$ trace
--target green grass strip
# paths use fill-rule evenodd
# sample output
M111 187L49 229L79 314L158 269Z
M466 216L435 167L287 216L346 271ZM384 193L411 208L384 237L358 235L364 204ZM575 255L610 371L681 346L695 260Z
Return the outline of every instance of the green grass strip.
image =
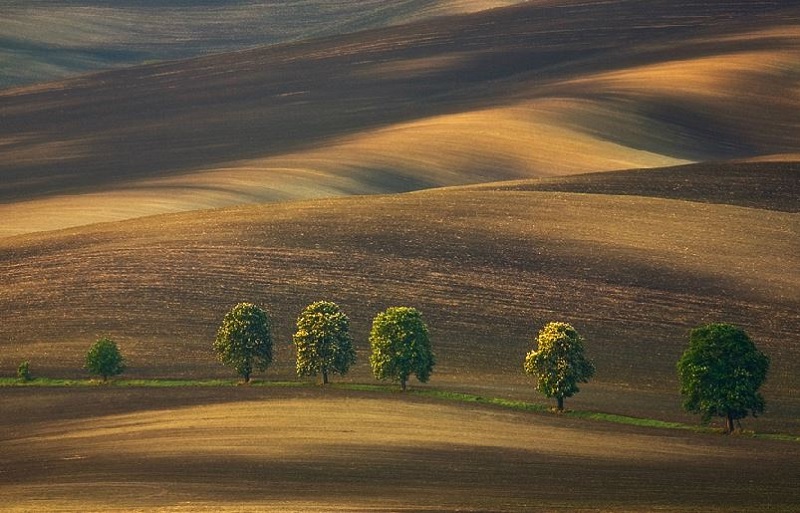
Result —
M765 434L754 433L751 437L758 439L781 441L800 443L800 436L793 435L780 433L763 433Z
M475 403L499 406L518 411L535 412L547 412L548 408L538 404L521 401L498 398L489 398L478 395L456 392L433 389L426 389L422 390L414 390L410 392L415 395L465 403Z
M200 387L216 388L246 386L239 380L233 379L205 379L201 380L183 379L111 379L106 382L98 379L67 379L37 378L26 381L16 378L0 378L0 387L104 387L102 386L121 388L167 388ZM252 380L247 386L260 387L289 387L294 388L308 386L307 383L292 381L280 382L272 381Z
M569 417L627 425L667 429L674 429L698 431L702 431L706 428L675 422L663 421L655 419L634 417L607 413L600 412L568 411L563 414Z
M88 387L97 385L91 381L93 380L80 379L76 380L72 379L35 378L27 381L16 378L0 378L0 387Z
M0 378L0 387L41 387L78 388L95 387L134 388L168 388L199 387L218 388L244 386L282 388L306 388L318 386L314 383L302 381L278 381L252 380L247 386L237 379L112 379L106 382L96 379L67 379L37 378L26 381L16 378ZM497 406L515 411L539 413L552 413L553 409L545 405L516 400L488 397L473 394L429 388L409 390L407 394L447 401ZM718 432L718 430L701 426L607 413L572 410L557 414L572 418L642 427L676 430L685 430L704 433ZM363 392L401 394L396 385L347 383L334 383L326 386L334 389ZM781 433L745 433L741 435L759 439L800 443L800 436Z

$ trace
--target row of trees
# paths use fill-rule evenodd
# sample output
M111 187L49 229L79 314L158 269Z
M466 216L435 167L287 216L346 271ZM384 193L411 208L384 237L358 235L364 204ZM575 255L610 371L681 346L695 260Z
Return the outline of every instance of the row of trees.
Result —
M404 391L412 373L420 382L427 382L435 364L435 356L431 348L427 327L419 311L409 307L391 307L374 317L369 339L371 349L370 362L375 378L382 380L390 379L399 382ZM297 354L296 369L298 376L322 376L322 384L327 384L332 374L345 375L357 359L349 329L349 319L337 304L327 301L318 301L307 306L299 315L293 339ZM254 369L264 371L272 362L271 321L264 310L251 303L239 303L225 315L213 345L219 360L224 364L232 367L248 383Z
M700 414L705 423L715 416L724 418L726 433L733 432L735 422L750 415L756 416L764 412L765 400L758 390L766 379L770 359L758 350L743 329L727 324L710 324L690 331L689 347L676 364L686 411ZM410 376L415 375L420 382L427 382L435 364L427 327L417 309L406 307L391 307L375 316L369 336L371 354L369 360L376 379L397 381L405 391ZM293 339L297 354L296 369L298 376L321 376L322 384L327 384L332 374L345 375L357 359L349 331L349 318L336 303L320 301L308 305L299 315ZM537 347L526 355L523 366L526 373L535 377L537 391L557 401L557 409L563 412L565 399L579 392L579 384L588 382L595 374L595 365L584 355L584 339L569 323L551 322L540 331L536 340ZM254 370L265 371L272 362L272 339L270 318L264 310L250 303L239 303L226 314L219 328L213 346L221 362L232 367L248 383ZM93 344L86 356L86 369L106 380L125 371L124 360L116 344L111 339L103 338ZM22 362L17 375L22 379L30 379L29 362Z
M769 367L769 358L758 350L745 331L729 324L716 323L693 329L690 333L689 347L677 362L677 369L686 411L699 414L705 423L715 416L725 419L725 433L733 432L735 422L750 415L757 416L765 410L765 401L759 390L766 378ZM585 383L594 375L595 367L584 355L583 339L571 325L564 323L550 323L540 331L537 340L538 348L527 354L524 364L525 371L537 378L537 390L550 398L556 398L558 410L562 412L565 398L572 396L579 391L579 383Z

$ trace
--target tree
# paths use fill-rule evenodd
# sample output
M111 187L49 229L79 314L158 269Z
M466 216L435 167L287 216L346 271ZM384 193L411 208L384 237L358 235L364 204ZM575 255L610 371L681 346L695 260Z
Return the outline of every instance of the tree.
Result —
M268 314L262 309L251 303L239 303L226 314L218 330L213 347L220 361L225 365L232 366L245 382L249 383L254 368L260 371L265 371L272 361L272 351L271 324Z
M124 359L116 343L108 338L101 338L94 343L88 352L85 359L85 367L90 373L101 376L106 383L109 377L121 374L125 369Z
M17 370L17 378L25 382L31 381L33 379L30 370L30 365L29 361L25 360L20 363Z
M586 358L584 354L583 339L571 324L560 322L551 322L540 331L537 338L538 350L532 350L526 356L524 363L524 369L527 374L535 375L537 380L537 390L547 397L556 399L558 412L564 410L564 398L571 397L579 391L578 383L587 383L589 379L593 377L595 370L593 363Z
M766 378L769 366L769 358L758 350L745 331L729 324L716 323L696 328L690 332L689 347L676 364L681 385L681 393L685 398L683 406L686 411L701 414L703 422L707 422L714 416L725 417L725 433L731 433L734 429L734 422L751 414L755 417L764 411L765 402L758 390Z
M348 371L351 365L355 363L356 355L349 332L349 319L336 303L325 301L318 301L307 306L301 313L297 320L297 330L293 337L297 352L297 359L296 368L298 376L316 376L321 373L323 384L328 384L329 373L345 375Z
M409 375L414 374L420 382L427 382L435 364L435 356L431 348L427 327L418 310L408 307L392 307L380 313L374 318L369 338L372 351L370 361L374 376L379 380L390 379L400 382L402 390L406 391Z

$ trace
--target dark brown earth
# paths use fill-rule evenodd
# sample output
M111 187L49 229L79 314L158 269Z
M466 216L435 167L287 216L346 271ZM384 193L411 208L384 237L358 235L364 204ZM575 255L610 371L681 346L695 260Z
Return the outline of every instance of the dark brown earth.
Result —
M800 12L786 2L730 0L722 2L617 0L610 2L541 2L334 37L90 75L63 82L0 91L0 202L101 190L145 178L165 176L218 167L238 160L269 157L319 147L329 140L415 120L545 99L569 100L619 113L618 121L577 106L569 115L577 128L625 146L689 160L729 159L798 152L797 100L795 96L797 39L791 36ZM363 186L378 183L386 193L437 185L420 171L411 176L393 176L389 167L361 176L358 168L349 170ZM694 75L680 67L665 75L675 80L674 94L663 93L664 81L642 73L642 67L693 62L720 83L720 91L709 91ZM549 173L549 169L482 169L495 180ZM605 73L630 73L641 81L608 85ZM461 183L480 181L478 176L466 174ZM725 63L740 71L731 79Z
M0 399L1 409L19 414L0 418L0 442L4 463L1 472L0 498L8 511L126 511L137 510L194 511L555 511L794 511L798 498L797 444L606 425L539 414L515 413L494 408L452 404L408 396L312 389L243 388L201 389L99 389L4 389Z
M743 326L773 361L767 388L768 415L747 424L758 429L798 432L798 308L797 213L640 196L487 189L482 187L422 192L397 196L363 197L168 215L0 240L0 262L7 271L0 277L0 310L10 322L0 325L1 365L11 372L22 359L30 359L35 372L56 377L79 377L87 345L100 336L116 338L129 358L131 376L211 378L229 373L215 362L210 346L222 316L237 301L251 301L265 306L273 315L277 361L269 376L291 380L294 369L290 339L297 314L306 304L322 298L338 302L350 316L360 358L351 379L370 380L366 340L372 316L388 306L405 304L420 307L430 327L439 359L435 381L442 385L487 391L489 395L530 398L531 387L520 366L537 330L552 319L572 322L587 339L587 346L599 369L595 380L575 399L580 407L667 419L687 420L680 412L675 363L686 346L688 329L709 322L732 322ZM649 183L649 171L626 175L633 190L643 189L633 177ZM760 170L749 177L760 184Z
M771 359L764 416L742 422L746 431L800 435L800 269L798 201L798 9L787 2L612 1L608 2L543 2L373 31L105 73L0 92L0 235L0 254L0 376L13 376L20 361L29 359L34 377L86 377L82 360L93 340L106 335L120 343L131 378L195 378L232 377L214 358L210 345L225 311L242 300L268 308L274 323L275 363L259 380L295 380L291 337L295 317L308 302L334 300L350 315L358 360L346 381L372 384L366 338L373 315L390 305L416 306L428 322L438 362L429 387L544 403L520 367L538 329L548 321L570 321L584 336L598 373L566 407L691 423L698 419L681 412L675 366L692 327L713 321L740 324ZM0 509L15 511L745 511L796 511L798 443L616 425L403 395L302 387L95 388L0 388ZM702 164L625 172L613 170L689 161ZM352 196L267 205L250 203L331 195ZM471 183L482 185L399 194L361 196ZM602 171L612 172L497 183L501 180Z

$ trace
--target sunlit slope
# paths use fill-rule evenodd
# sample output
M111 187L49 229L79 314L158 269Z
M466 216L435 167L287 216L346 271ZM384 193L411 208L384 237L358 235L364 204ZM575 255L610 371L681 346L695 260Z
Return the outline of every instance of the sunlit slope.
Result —
M160 213L218 207L240 203L285 201L311 198L401 191L530 176L564 175L589 170L597 171L674 165L682 160L628 147L589 134L563 124L563 113L572 103L561 101L532 101L511 106L440 116L401 124L335 140L318 148L291 152L278 156L232 162L214 169L120 184L112 189L80 194L62 194L0 205L0 236L5 236L136 217Z
M690 161L798 154L798 68L800 59L797 9L778 2L616 2L594 3L534 3L314 41L89 76L70 81L7 91L0 96L0 200L14 210L0 229L5 235L157 213L255 202L370 193L625 168L656 167Z
M0 311L7 322L0 324L1 366L12 370L23 359L31 359L33 367L57 374L79 375L86 346L99 335L117 337L130 357L131 372L138 375L205 376L225 374L209 349L221 317L234 302L249 300L266 305L273 314L277 339L275 377L290 378L294 371L289 341L295 316L308 303L322 298L337 301L351 316L360 359L352 377L369 380L366 339L372 316L389 305L408 304L421 308L429 322L439 357L435 381L463 387L487 386L502 394L529 390L519 366L534 334L545 322L557 319L573 322L584 335L599 369L596 383L581 397L601 408L673 416L679 413L674 363L686 345L687 329L706 322L725 321L743 325L773 359L767 399L781 403L765 421L796 427L798 387L800 277L797 244L800 221L798 213L637 196L465 188L388 196L362 197L184 213L0 240ZM641 406L629 407L641 393L653 394Z
M8 410L25 412L25 423L16 426L12 415L0 420L5 435L0 443L7 466L0 496L11 511L119 510L266 511L543 511L567 507L572 511L726 511L792 511L796 494L793 477L798 453L797 444L740 438L733 443L722 437L639 429L421 399L397 394L368 394L327 390L235 389L143 390L100 387L92 390L5 390L0 402Z
M160 2L83 0L60 3L44 0L10 0L3 3L0 21L0 63L4 72L0 76L0 88L68 77L94 70L117 67L152 61L172 60L200 55L241 49L262 44L273 44L344 33L402 23L434 16L471 12L513 4L515 0L403 0L388 2L380 0L299 0L276 2L233 1L219 2L210 1L192 2L169 0Z

